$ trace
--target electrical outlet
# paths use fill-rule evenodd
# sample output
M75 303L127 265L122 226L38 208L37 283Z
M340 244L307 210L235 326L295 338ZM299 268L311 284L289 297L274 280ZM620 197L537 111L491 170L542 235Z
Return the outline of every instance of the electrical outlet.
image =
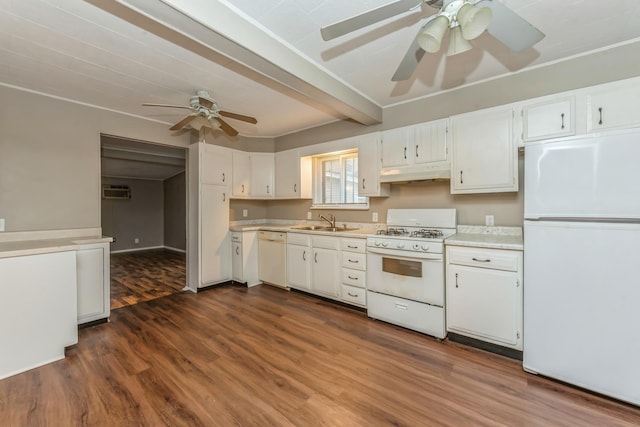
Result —
M4 232L5 230L5 220L4 218L0 218L0 232Z
M373 212L372 215L372 222L378 222L379 219L378 212Z
M494 226L494 216L492 215L486 215L485 218L485 225L488 226Z
M311 220L312 218L312 212L308 211L307 214L307 220Z
M139 244L140 242L139 238L134 238L134 244Z
M248 209L243 209L242 214L243 217L248 217Z

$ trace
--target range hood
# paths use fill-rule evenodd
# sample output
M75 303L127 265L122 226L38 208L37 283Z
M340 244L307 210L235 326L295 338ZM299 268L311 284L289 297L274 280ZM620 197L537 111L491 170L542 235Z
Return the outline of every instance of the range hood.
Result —
M450 168L450 162L446 161L437 162L413 165L400 166L395 168L383 168L380 173L380 183L396 183L431 180L449 180L451 175Z

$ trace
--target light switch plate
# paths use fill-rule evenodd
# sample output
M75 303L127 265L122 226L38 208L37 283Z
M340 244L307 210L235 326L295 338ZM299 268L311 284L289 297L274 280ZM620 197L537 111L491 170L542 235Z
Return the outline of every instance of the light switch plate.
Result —
M0 232L6 231L5 230L5 220L4 218L0 218Z
M379 219L378 212L373 212L372 215L372 222L378 222Z
M248 209L243 209L242 214L243 217L248 217Z
M312 219L312 214L309 210L307 213L307 219L310 220Z

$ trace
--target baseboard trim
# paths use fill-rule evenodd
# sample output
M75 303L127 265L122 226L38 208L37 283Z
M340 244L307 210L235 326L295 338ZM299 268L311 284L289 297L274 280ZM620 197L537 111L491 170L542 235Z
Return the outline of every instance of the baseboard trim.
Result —
M166 248L163 246L151 246L153 247L136 248L130 249L126 249L114 251L111 251L111 254L115 254L133 252L143 251L157 249L161 249Z
M175 252L186 254L186 250L181 249L169 246L164 246L164 249L169 250Z

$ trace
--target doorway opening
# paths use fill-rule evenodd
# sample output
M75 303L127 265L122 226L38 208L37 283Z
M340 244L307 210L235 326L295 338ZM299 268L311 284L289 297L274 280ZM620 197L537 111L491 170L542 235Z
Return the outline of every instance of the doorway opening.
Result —
M101 135L101 181L102 185L101 222L103 234L114 238L111 248L111 310L181 292L186 287L186 237L187 223L186 216L187 194L186 167L186 149L155 144L108 135Z

